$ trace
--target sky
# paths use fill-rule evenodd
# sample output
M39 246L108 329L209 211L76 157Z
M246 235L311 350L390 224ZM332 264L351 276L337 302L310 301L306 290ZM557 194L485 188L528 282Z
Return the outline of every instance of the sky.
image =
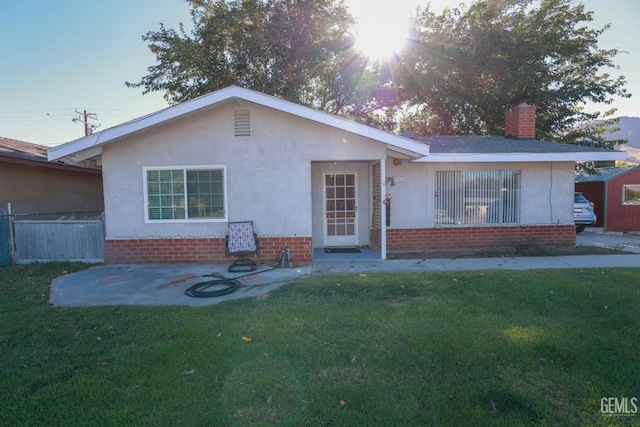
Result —
M142 89L127 88L125 82L138 82L147 72L147 67L155 64L155 57L141 37L146 32L159 30L161 22L167 28L177 29L182 21L188 28L191 22L187 3L183 0L0 0L0 136L50 146L54 146L84 136L84 125L77 120L84 111L98 118L89 122L100 126L94 131L99 131L167 107L167 103L159 92L142 95ZM640 2L636 0L620 0L613 2L598 0L580 0L594 15L594 27L599 28L609 23L613 26L600 37L599 48L617 48L622 51L614 60L627 80L627 90L634 95L631 99L617 99L612 106L617 108L618 116L640 116L640 27L634 22L640 14ZM371 27L375 35L385 35L385 39L402 32L410 15L418 5L426 5L427 1L411 0L377 1L364 0L344 0L363 26L362 32ZM439 13L445 6L456 7L463 0L431 0L431 9ZM605 110L610 106L589 106L588 110Z

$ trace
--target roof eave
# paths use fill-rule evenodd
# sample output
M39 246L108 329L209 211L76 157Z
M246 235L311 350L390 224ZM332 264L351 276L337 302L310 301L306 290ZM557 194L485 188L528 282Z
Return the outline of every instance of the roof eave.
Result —
M609 152L581 152L559 153L492 153L488 154L470 153L432 153L428 156L417 159L415 162L424 163L457 163L462 162L467 163L480 162L510 163L517 162L547 162L551 161L562 162L612 161L626 159L626 153L619 151L613 151Z
M597 168L598 174L585 176L581 173L576 173L576 182L581 183L593 183L608 182L619 177L628 173L636 170L640 168L640 165L626 165L628 166L614 167ZM601 169L609 170L616 169L615 173L606 173L602 174Z

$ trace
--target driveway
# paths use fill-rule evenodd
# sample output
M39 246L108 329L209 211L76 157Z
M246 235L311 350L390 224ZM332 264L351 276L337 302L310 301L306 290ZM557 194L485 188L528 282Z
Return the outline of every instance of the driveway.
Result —
M584 232L576 234L576 246L590 246L614 249L640 254L640 236L631 234L614 232L608 233L603 232L601 228L586 228Z

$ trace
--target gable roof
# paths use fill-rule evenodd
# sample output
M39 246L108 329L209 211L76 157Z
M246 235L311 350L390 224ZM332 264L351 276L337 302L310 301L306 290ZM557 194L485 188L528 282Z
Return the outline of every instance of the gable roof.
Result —
M607 150L570 144L563 144L529 139L521 140L495 136L435 136L407 137L379 130L356 122L255 91L233 86L187 101L76 140L48 149L48 161L66 158L73 163L100 156L104 145L164 123L229 100L244 100L375 140L386 144L388 156L392 158L417 159L416 162L528 162L555 161L572 162L625 160L626 152Z
M4 137L0 137L0 161L4 162L24 164L35 165L43 167L70 168L77 170L82 169L88 171L98 171L101 169L90 162L84 162L78 165L72 164L66 164L61 162L51 163L48 161L47 151L50 147Z
M232 99L243 100L264 106L365 137L387 144L389 155L410 158L417 158L429 154L429 147L423 143L391 133L382 131L359 123L255 91L234 86L225 88L136 119L50 149L47 156L50 161L72 156L75 161L99 156L104 145L171 120L179 118L203 109Z
M589 174L583 171L576 173L576 179L575 179L577 183L597 182L606 182L614 178L632 171L637 169L640 170L640 165L625 165L627 166L597 168L595 174Z
M623 160L627 157L625 152L568 144L556 143L531 139L515 139L498 136L423 136L416 138L430 146L430 156L419 159L418 162L528 162L551 161L588 161Z

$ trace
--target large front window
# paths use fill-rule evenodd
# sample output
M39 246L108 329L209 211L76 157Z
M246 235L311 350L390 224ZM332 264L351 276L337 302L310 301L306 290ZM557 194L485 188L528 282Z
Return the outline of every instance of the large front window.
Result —
M205 220L225 220L225 196L224 167L199 167L179 168L144 168L147 206L146 213L146 221Z
M436 171L436 194L435 203L436 213L435 220L436 224L505 224L520 223L520 170L457 170L455 171Z

